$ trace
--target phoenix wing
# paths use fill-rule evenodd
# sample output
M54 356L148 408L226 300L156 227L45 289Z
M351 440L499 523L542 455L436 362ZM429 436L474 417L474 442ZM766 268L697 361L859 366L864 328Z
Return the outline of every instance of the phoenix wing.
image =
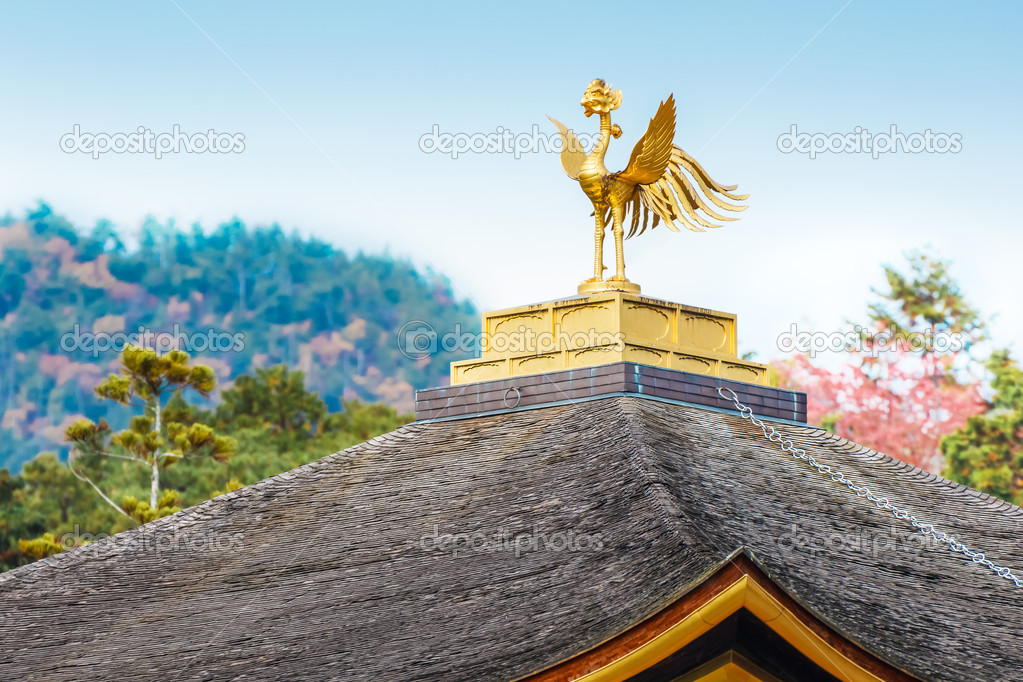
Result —
M675 126L675 106L672 94L661 103L646 132L635 145L626 169L615 176L619 179L634 184L643 185L655 182L663 176L671 159Z
M680 148L673 144L675 113L673 97L669 96L651 121L647 131L635 147L626 170L617 175L619 179L636 184L636 191L625 205L625 216L631 216L631 224L627 237L643 233L649 223L652 230L662 221L673 231L678 231L676 223L692 231L701 232L719 226L706 218L701 213L714 220L732 221L738 218L722 216L709 205L731 212L743 211L748 207L725 202L721 197L736 201L744 201L749 196L734 194L736 186L725 186L714 181L698 162Z
M586 154L581 143L571 130L569 130L564 124L549 116L548 117L558 129L561 137L562 146L561 161L563 168L568 176L574 180L578 180L580 168L586 158Z
M681 148L673 146L671 158L664 175L654 183L639 186L632 205L641 204L644 208L654 212L655 216L652 227L656 227L658 216L672 231L678 231L675 222L692 231L702 232L706 228L720 227L700 215L701 211L712 220L733 221L738 218L722 216L707 204L705 197L715 206L726 211L737 212L745 210L748 206L739 206L722 201L719 195L735 201L743 201L749 196L734 194L735 186L724 186L714 181L698 163ZM634 226L630 233L634 235L637 220L634 215ZM644 216L643 226L639 233L645 229L646 221Z

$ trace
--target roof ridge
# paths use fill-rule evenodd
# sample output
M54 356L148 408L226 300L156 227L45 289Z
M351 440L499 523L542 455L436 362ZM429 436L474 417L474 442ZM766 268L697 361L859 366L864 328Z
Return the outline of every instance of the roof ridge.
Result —
M664 480L654 465L657 461L657 457L653 455L653 448L642 436L647 432L643 429L633 429L633 422L643 419L642 403L632 397L615 397L615 403L619 412L623 415L624 429L634 447L634 451L637 456L628 458L630 463L649 483L655 498L660 506L666 513L662 518L673 527L678 536L688 545L688 532L699 531L706 542L717 550L726 554L732 551L733 547L717 545L712 536L704 532L690 520L670 483Z
M291 469L185 508L180 511L110 535L99 540L0 573L0 588L8 581L31 579L36 579L33 573L49 568L64 569L90 559L101 560L120 554L135 547L145 534L171 531L176 532L217 515L209 513L239 498L243 499L288 482L305 474L344 460L353 461L358 454L396 438L401 439L411 437L423 427L419 424L410 423L392 431L362 442Z

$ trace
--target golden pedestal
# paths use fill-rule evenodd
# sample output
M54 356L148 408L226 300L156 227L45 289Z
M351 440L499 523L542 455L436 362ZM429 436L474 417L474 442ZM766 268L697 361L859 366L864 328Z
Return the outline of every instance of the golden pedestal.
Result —
M768 386L768 366L737 358L736 315L672 303L624 291L606 291L544 303L483 313L483 345L481 358L451 363L451 383L455 385L626 361L708 375Z
M641 286L629 281L617 281L609 280L589 281L589 280L580 284L577 289L579 295L583 296L614 291L635 294L640 294L641 290Z

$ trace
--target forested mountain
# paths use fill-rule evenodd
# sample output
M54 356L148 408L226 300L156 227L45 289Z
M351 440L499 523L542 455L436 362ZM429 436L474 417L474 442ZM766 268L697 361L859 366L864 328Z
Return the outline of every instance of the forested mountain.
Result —
M408 323L419 319L441 334L450 329L479 330L479 318L470 301L456 301L447 279L386 256L350 255L322 241L285 233L279 226L251 228L236 220L211 229L181 229L147 220L134 243L107 221L87 229L76 227L43 204L25 216L0 219L0 466L18 471L23 463L42 451L66 452L64 427L82 416L95 420L105 417L117 428L125 418L121 411L112 411L93 395L92 387L117 364L119 347L99 352L100 343L83 350L81 339L97 333L177 332L218 339L219 350L202 349L203 339L194 336L192 348L183 348L215 370L221 388L229 388L231 379L258 368L282 364L305 372L308 389L318 392L331 411L339 410L342 400L382 401L404 412L411 411L414 389L447 383L448 363L470 353L402 354L397 333Z

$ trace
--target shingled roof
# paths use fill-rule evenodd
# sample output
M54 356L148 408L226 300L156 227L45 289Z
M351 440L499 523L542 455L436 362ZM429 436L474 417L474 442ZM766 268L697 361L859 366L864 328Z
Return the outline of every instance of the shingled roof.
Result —
M946 547L916 542L905 523L787 455L733 412L650 398L618 395L494 414L415 424L136 529L0 575L0 679L74 680L101 677L124 679L404 679L485 680L514 679L542 671L612 639L693 591L711 575L744 556L819 621L888 664L923 680L1018 680L1023 669L1022 590ZM1006 566L1023 567L1023 510L808 426L782 422L779 428L810 453Z

